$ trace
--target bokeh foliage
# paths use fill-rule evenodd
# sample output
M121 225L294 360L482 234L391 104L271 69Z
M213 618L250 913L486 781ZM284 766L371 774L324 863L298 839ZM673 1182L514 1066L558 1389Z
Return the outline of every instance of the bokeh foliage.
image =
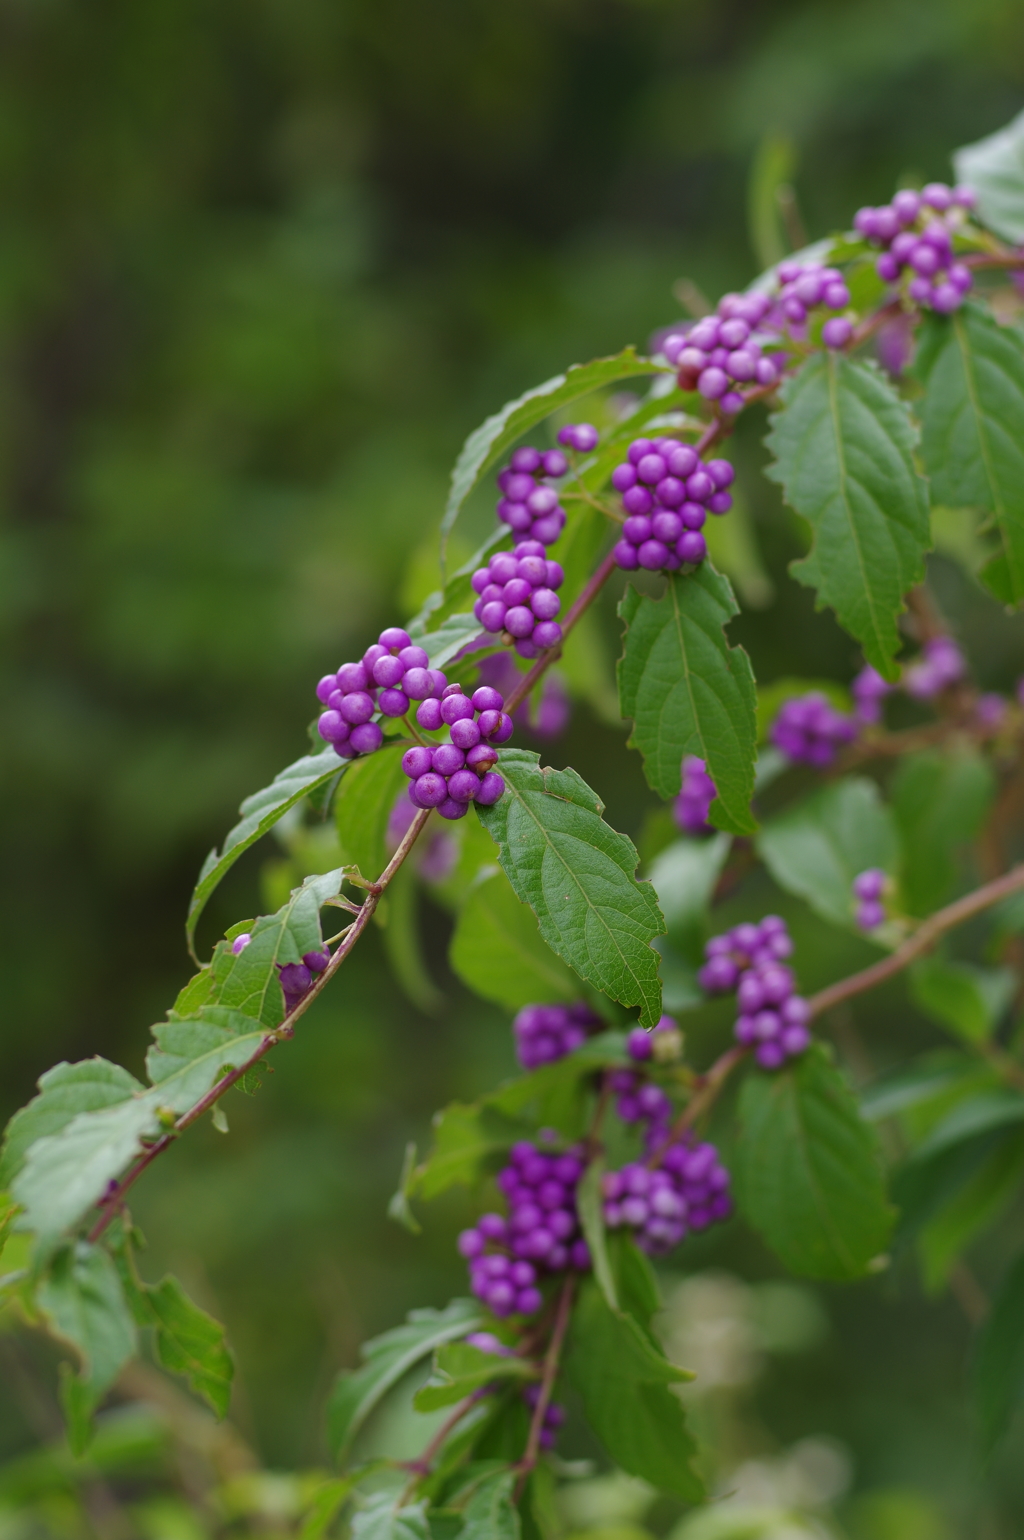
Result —
M393 0L101 3L0 3L0 507L0 622L3 626L6 1026L0 1045L2 1116L26 1100L37 1073L58 1058L102 1052L139 1070L149 1024L187 973L180 921L196 870L246 794L303 751L315 677L350 653L427 590L449 467L467 431L508 397L577 359L615 351L677 316L689 280L714 297L756 273L773 229L751 168L782 164L765 147L788 144L801 218L812 237L840 225L859 202L883 200L901 175L945 176L949 149L1003 124L1024 99L1024 16L1012 0L764 3L439 0L427 8ZM477 1091L512 1061L505 1021L433 965L444 1007L425 1016L391 982L381 932L280 1058L255 1101L232 1098L230 1144L209 1128L152 1173L135 1211L163 1248L146 1275L171 1265L228 1326L241 1363L236 1418L269 1464L306 1465L322 1458L320 1418L329 1378L362 1338L460 1286L451 1246L454 1205L417 1241L383 1219L405 1144L440 1102ZM823 1431L850 1446L860 1488L937 1487L954 1522L1013 1503L1012 1447L992 1478L980 1475L960 1409L965 1328L948 1297L924 1306L911 1278L822 1295L832 1330L805 1360L759 1381L757 1426L783 1444ZM760 420L737 435L748 535L730 557L745 607L729 636L754 650L763 676L854 671L852 646L784 571L803 538L767 483L741 471L763 463ZM550 760L582 769L608 805L610 822L639 840L655 803L600 709L618 634L611 600L592 629L601 669ZM13 1456L46 1436L51 1360L36 1339L1 1336L0 1444ZM940 558L932 577L963 615L962 636L982 684L1007 688L1024 665L1024 635ZM202 922L205 940L258 907L286 852L263 845L242 862ZM793 911L809 988L856 963L862 951ZM908 1013L902 985L857 1009L856 1029L884 1064L889 1013ZM769 1277L775 1264L728 1234L694 1259ZM443 954L449 921L433 908L425 916L432 958ZM727 1027L712 1009L698 1020L710 1051ZM464 540L488 523L482 496L468 507Z

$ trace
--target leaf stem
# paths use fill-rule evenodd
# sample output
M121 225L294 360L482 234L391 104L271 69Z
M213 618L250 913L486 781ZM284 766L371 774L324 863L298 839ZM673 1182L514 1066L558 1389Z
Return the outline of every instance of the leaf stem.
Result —
M520 1498L526 1478L536 1465L540 1450L540 1441L545 1415L551 1400L560 1365L562 1351L569 1323L577 1278L571 1272L562 1283L552 1332L544 1359L537 1400L532 1415L526 1448L517 1468L519 1476L515 1501Z
M366 884L367 896L326 968L278 1026L267 1033L257 1047L242 1064L231 1069L220 1079L190 1108L178 1117L172 1127L140 1156L119 1183L99 1201L100 1215L87 1236L93 1244L100 1238L119 1210L126 1194L150 1164L171 1145L182 1132L214 1106L225 1093L251 1070L279 1043L293 1036L295 1023L319 995L344 962L368 924L388 886L401 867L430 817L430 810L421 810L416 816L381 876L375 882Z
M736 1044L724 1052L711 1066L705 1074L697 1078L693 1095L674 1121L667 1136L661 1145L652 1153L647 1162L648 1167L657 1169L671 1145L679 1141L687 1131L714 1103L732 1072L749 1054L749 1049Z
M420 1481L428 1475L433 1461L452 1431L474 1406L494 1388L490 1385L484 1385L473 1391L450 1415L431 1439L418 1458L404 1463L410 1474L410 1478L400 1498L399 1506L403 1506L409 1501Z

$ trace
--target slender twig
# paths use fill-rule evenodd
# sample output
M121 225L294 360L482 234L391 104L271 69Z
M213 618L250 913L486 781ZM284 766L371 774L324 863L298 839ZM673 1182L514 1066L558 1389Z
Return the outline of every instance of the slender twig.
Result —
M260 1062L273 1047L293 1036L295 1022L309 1008L344 962L372 917L384 893L410 852L430 816L429 810L421 810L416 816L381 876L375 882L367 884L367 895L345 937L333 955L328 966L277 1027L269 1031L245 1061L227 1072L190 1108L179 1116L171 1128L142 1154L117 1186L99 1202L100 1214L87 1239L94 1242L101 1236L123 1203L125 1195L151 1163L188 1127L212 1108L226 1092Z
M678 1141L714 1103L732 1072L749 1053L749 1049L736 1044L726 1051L716 1060L705 1074L697 1078L693 1095L674 1121L666 1138L652 1153L647 1162L648 1167L657 1168L670 1146Z
M494 1389L493 1385L489 1384L477 1388L460 1403L430 1440L418 1458L404 1463L404 1468L410 1472L410 1478L401 1496L399 1506L407 1504L419 1483L429 1473L434 1460L452 1431L474 1406Z
M533 1411L526 1448L517 1468L519 1473L517 1501L527 1477L536 1464L540 1449L540 1439L546 1412L551 1400L560 1365L562 1350L571 1315L571 1310L576 1281L575 1275L570 1273L562 1284L553 1328L544 1360L537 1400Z
M901 971L917 958L930 950L945 933L1008 896L1024 888L1024 863L929 916L893 953L878 962L823 989L808 999L813 1017L841 1002L875 987Z

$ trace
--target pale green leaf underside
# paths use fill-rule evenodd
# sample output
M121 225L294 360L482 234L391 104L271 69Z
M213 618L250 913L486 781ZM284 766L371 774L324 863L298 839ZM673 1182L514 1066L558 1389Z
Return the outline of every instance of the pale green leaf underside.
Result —
M978 196L978 211L983 221L993 230L1014 244L1024 242L1024 113L1020 113L1007 127L955 152L952 157L957 181L972 187Z
M756 839L759 853L780 886L802 898L824 918L837 925L852 926L854 921L853 877L871 866L891 872L896 866L899 844L893 815L881 799L877 786L867 778L849 777L811 794L764 823Z
M638 859L633 843L604 823L600 800L573 770L541 769L538 755L523 750L503 750L499 764L508 789L495 807L478 810L481 821L498 844L500 861L518 897L534 910L543 939L579 976L626 1006L640 1005L642 1024L653 1026L662 1012L657 955L651 944L665 927L652 886L634 878Z
M330 1443L337 1459L345 1454L363 1423L386 1392L416 1363L442 1344L463 1337L479 1327L483 1320L483 1309L475 1300L455 1299L442 1311L427 1309L412 1311L406 1323L363 1345L362 1352L365 1362L356 1370L343 1372L337 1381L329 1402L328 1413Z
M1004 602L1018 605L1024 598L1024 337L1014 328L1000 326L979 304L970 303L950 318L933 317L927 322L920 342L916 368L926 388L918 409L922 425L922 456L932 484L932 497L937 504L981 509L992 516L1001 548L980 575Z
M817 590L819 604L833 607L841 624L860 642L868 660L889 680L898 674L892 659L901 643L896 623L906 592L924 577L924 554L931 541L926 484L913 466L916 433L907 408L876 366L832 352L812 357L782 388L783 409L773 415L767 443L776 460L765 474L782 484L787 502L814 527L814 542L809 555L791 567L799 581Z
M203 866L189 905L186 930L190 946L201 914L211 894L238 858L304 796L324 785L334 776L344 771L346 764L330 748L318 754L305 756L281 772L270 785L248 797L240 807L241 819L227 835L221 851L211 851Z
M756 689L749 660L744 649L728 647L723 626L738 612L729 582L706 563L688 576L669 576L664 596L656 601L629 588L618 610L627 627L618 676L622 715L635 723L629 743L643 754L647 782L666 800L680 791L682 757L690 753L704 760L719 794L711 809L711 822L734 833L751 833L756 826L750 811L756 755Z
M556 410L616 380L664 372L664 367L637 355L632 346L617 355L574 366L506 404L499 412L488 418L467 438L453 470L451 488L441 528L442 552L463 503L486 468L497 460L522 434Z

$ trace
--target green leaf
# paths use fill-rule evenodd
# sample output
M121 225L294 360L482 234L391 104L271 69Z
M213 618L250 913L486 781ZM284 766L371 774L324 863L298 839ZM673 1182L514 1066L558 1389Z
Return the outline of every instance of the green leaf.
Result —
M457 1403L485 1385L505 1379L531 1380L536 1378L535 1370L521 1358L488 1352L461 1341L446 1344L436 1350L433 1370L430 1379L414 1394L413 1405L418 1412L429 1412Z
M167 1275L157 1285L146 1286L146 1296L155 1322L157 1353L162 1366L169 1371L185 1376L193 1390L205 1399L219 1417L227 1415L234 1369L233 1359L226 1343L224 1327L190 1300L176 1279Z
M460 1533L460 1540L519 1540L520 1530L519 1515L513 1500L513 1495L518 1473L513 1469L502 1469L485 1478L477 1487L464 1508L464 1526Z
M405 1324L365 1343L361 1350L365 1362L358 1370L342 1372L335 1384L328 1404L328 1429L330 1446L336 1458L343 1459L360 1428L387 1391L400 1380L409 1369L441 1344L460 1338L481 1327L484 1320L483 1309L476 1300L455 1299L443 1310L421 1309L410 1312Z
M736 1150L736 1173L740 1206L745 1216L791 1271L807 1277L841 1280L863 1276L885 1248L894 1217L887 1203L876 1135L860 1115L854 1097L820 1045L813 1047L794 1064L778 1073L751 1072L744 1083L739 1102L740 1132Z
M7 1127L0 1167L0 1188L7 1188L23 1165L25 1155L31 1144L44 1136L57 1133L81 1112L97 1110L124 1101L126 1097L145 1089L128 1071L100 1056L73 1064L63 1061L44 1073L38 1080L40 1094L13 1116Z
M980 509L992 516L1001 545L998 553L979 575L1005 603L1017 605L1024 599L1024 338L1015 328L1000 326L984 307L970 302L948 318L931 317L923 328L915 368L926 388L919 409L922 427L922 458L931 478L933 499L939 504Z
M326 1482L314 1493L302 1518L301 1526L298 1532L298 1540L322 1540L342 1509L354 1488L367 1472L363 1467L342 1477L334 1478Z
M434 1146L426 1161L413 1172L408 1184L407 1194L429 1200L455 1185L468 1185L476 1180L485 1164L494 1156L507 1150L516 1139L526 1137L530 1129L521 1122L513 1122L492 1107L454 1103L434 1115Z
M965 1068L974 1069L974 1061L962 1058L951 1061L917 1063L907 1070L881 1080L865 1088L860 1094L861 1115L875 1122L928 1102L944 1094L962 1078Z
M1017 1194L1024 1174L1024 1135L1001 1140L991 1149L974 1172L966 1176L938 1214L922 1227L918 1236L918 1246L926 1290L933 1294L945 1285L954 1262L976 1236L993 1224Z
M609 1308L615 1311L619 1310L615 1281L611 1266L604 1220L602 1184L605 1168L604 1160L599 1156L591 1160L577 1188L576 1199L581 1228L592 1257L594 1276Z
M303 757L281 772L269 786L250 796L240 806L241 820L228 834L221 851L212 850L203 865L190 903L185 932L191 949L198 920L211 894L239 857L277 822L292 806L346 769L332 748L320 753Z
M957 876L957 862L960 849L974 839L984 824L996 787L992 768L980 755L964 750L945 752L936 749L903 757L891 782L891 800L902 842L901 895L908 913L923 917L949 899Z
M284 1017L284 1002L276 966L300 961L304 953L321 950L323 944L319 910L338 894L347 868L312 875L291 892L286 903L272 915L260 917L246 926L252 940L236 957L231 948L236 927L232 927L231 938L218 942L210 962L180 991L170 1018L199 1015L204 1007L219 1006L238 1011L270 1028L279 1024Z
M652 887L635 879L638 856L632 842L602 821L603 804L574 770L540 769L538 754L506 748L499 759L507 790L495 806L476 811L499 848L499 859L517 895L535 911L543 939L582 978L625 1006L639 1005L642 1025L653 1026L662 1014L657 954L650 943L665 929Z
M185 1112L229 1069L242 1064L265 1038L262 1030L239 1035L211 1028L206 1050L145 1093L131 1095L117 1104L78 1114L57 1133L37 1140L28 1150L22 1168L12 1184L12 1194L25 1209L16 1227L36 1231L44 1248L67 1229L79 1223L142 1147L141 1140L157 1137L170 1117Z
M542 938L534 912L518 899L506 875L496 867L483 871L468 892L457 917L448 959L455 974L478 995L514 1010L529 1004L568 1001L579 997L581 987L575 975L559 959Z
M81 1454L89 1440L89 1417L124 1365L136 1352L135 1327L114 1261L106 1251L81 1241L59 1249L37 1288L37 1303L54 1333L72 1345L78 1356L81 1370L76 1378L67 1377L64 1382L64 1401L69 1423L69 1439L76 1454Z
M1024 1096L1008 1088L997 1088L958 1102L947 1115L943 1117L914 1151L913 1160L918 1163L926 1161L953 1146L975 1138L994 1129L1024 1122Z
M904 607L903 595L924 577L924 553L931 543L926 485L914 466L916 434L908 409L876 366L830 351L813 357L782 385L783 410L773 415L767 444L777 459L765 474L782 484L787 502L812 525L816 539L808 556L790 568L797 580L817 590L819 605L831 605L842 625L859 641L869 662L890 681L899 677L893 658L901 643L895 620Z
M978 211L983 222L1013 244L1024 243L1024 112L1004 128L954 152L952 157L957 181L972 187L978 196Z
M927 957L919 960L910 971L911 995L920 1009L966 1042L979 1043L991 1037L1013 997L1016 987L1016 976L1010 968L984 968L965 962L948 960L938 957Z
M1024 1391L1024 1254L1012 1265L993 1303L992 1310L979 1335L974 1368L974 1384L984 1449L990 1454L1006 1430Z
M387 745L375 753L353 761L335 797L335 820L344 859L369 881L375 881L387 864L386 837L390 815L400 794L410 784L401 767L404 747Z
M657 1281L651 1263L629 1235L620 1230L608 1238L608 1252L620 1305L658 1345L652 1329L653 1318L663 1308Z
M350 1532L353 1540L430 1540L430 1531L426 1515L426 1504L422 1502L399 1506L399 1499L385 1491L370 1498L366 1506L353 1516Z
M521 435L556 410L619 379L666 372L665 368L637 355L634 348L628 347L618 355L571 367L565 374L558 375L509 402L496 414L490 417L467 438L453 470L451 489L441 527L442 560L449 535L465 500L485 470L510 448Z
M697 1448L687 1429L682 1405L668 1386L692 1377L669 1363L631 1316L611 1309L594 1279L583 1281L570 1328L565 1364L566 1373L581 1396L587 1418L616 1466L687 1502L701 1501L704 1488L690 1464Z
M731 836L721 833L709 839L686 838L677 840L660 852L651 863L648 875L655 890L665 920L669 942L694 967L703 963L703 949L709 930L709 910L711 898L732 844Z
M158 1359L166 1370L183 1375L197 1394L203 1397L220 1418L227 1414L234 1368L233 1360L226 1344L224 1328L189 1299L178 1280L169 1275L153 1286L139 1277L132 1247L134 1237L130 1227L119 1219L111 1227L108 1236L123 1289L136 1324L154 1328Z
M891 870L896 864L898 841L893 815L882 802L876 784L865 778L851 776L815 791L764 822L756 840L758 851L778 885L802 898L827 921L846 927L853 926L855 902L851 886L854 876L871 866Z
M688 576L669 576L664 595L656 600L628 588L618 610L627 628L618 673L621 713L635 722L629 744L642 752L647 782L666 800L680 791L682 757L689 752L703 759L718 791L709 816L716 825L736 833L751 833L756 826L749 805L753 793L756 752L756 694L753 673L745 650L728 646L723 627L738 611L729 582L706 562Z

